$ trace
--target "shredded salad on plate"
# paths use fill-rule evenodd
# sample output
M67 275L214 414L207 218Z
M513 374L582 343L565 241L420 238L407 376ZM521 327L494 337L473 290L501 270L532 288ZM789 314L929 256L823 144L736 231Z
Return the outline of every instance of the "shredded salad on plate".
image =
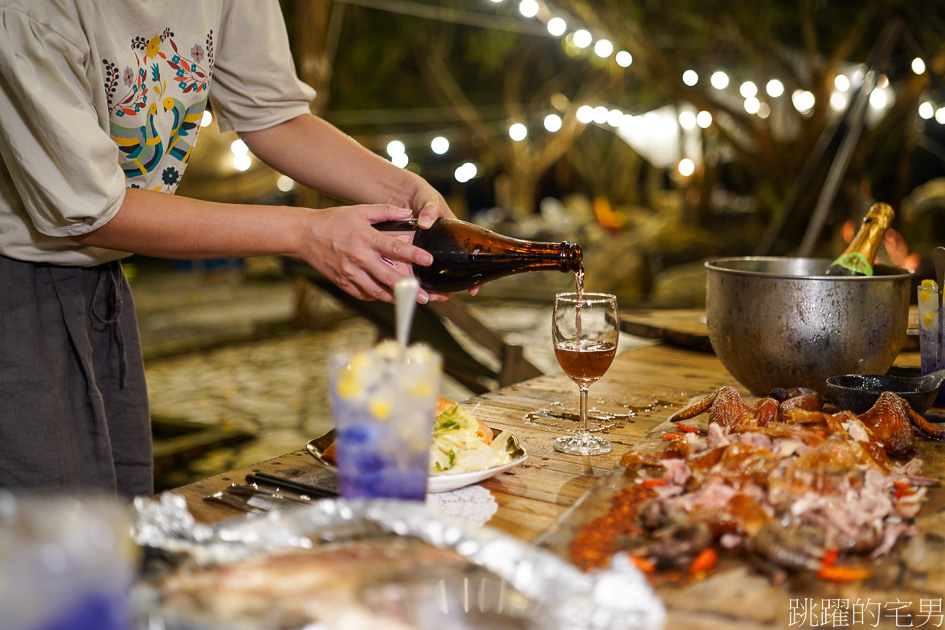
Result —
M506 448L509 436L508 431L504 431L494 438L492 429L456 403L441 397L438 401L434 423L430 470L431 474L454 474L483 470L508 463L512 460Z

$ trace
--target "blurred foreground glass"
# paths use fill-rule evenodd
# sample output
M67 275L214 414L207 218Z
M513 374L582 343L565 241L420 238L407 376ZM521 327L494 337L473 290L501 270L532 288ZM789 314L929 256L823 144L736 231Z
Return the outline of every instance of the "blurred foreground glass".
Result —
M131 540L131 522L126 507L113 500L101 498L50 497L24 498L0 490L0 626L6 630L126 630L132 623L129 596L137 559L136 548Z
M917 298L919 321L919 334L921 365L921 373L925 375L945 368L945 332L943 332L943 314L940 309L941 304L941 290L933 280L925 280L919 285ZM945 386L939 392L931 406L938 408L945 408Z
M555 300L552 325L553 341L557 360L564 372L578 385L580 393L580 428L572 435L559 437L552 443L556 451L571 454L589 455L604 454L613 449L611 443L590 433L587 426L588 388L605 374L615 357L619 332L617 320L617 302L614 294L586 293L579 297L577 293L558 293Z
M341 493L344 498L385 498L424 501L426 495L434 414L441 375L442 358L425 344L415 344L406 349L391 341L385 341L373 348L355 353L343 353L332 357L329 362L332 409L335 427L337 464Z

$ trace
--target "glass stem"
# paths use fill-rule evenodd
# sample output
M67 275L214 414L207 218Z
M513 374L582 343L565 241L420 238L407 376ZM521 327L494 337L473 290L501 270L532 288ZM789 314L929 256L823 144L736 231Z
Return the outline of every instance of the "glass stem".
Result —
M588 385L584 385L579 387L580 393L580 423L579 434L585 437L588 433L587 423L588 403Z

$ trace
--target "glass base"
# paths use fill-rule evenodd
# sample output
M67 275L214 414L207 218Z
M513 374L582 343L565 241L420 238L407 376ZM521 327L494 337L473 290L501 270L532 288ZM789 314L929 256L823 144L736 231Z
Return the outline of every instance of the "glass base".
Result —
M578 455L596 455L608 453L613 449L612 444L608 441L588 433L579 434L559 437L553 441L554 450L562 453Z

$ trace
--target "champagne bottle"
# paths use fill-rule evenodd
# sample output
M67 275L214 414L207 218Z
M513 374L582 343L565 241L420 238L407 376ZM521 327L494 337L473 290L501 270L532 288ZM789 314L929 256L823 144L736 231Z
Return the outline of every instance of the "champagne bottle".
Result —
M387 259L384 260L404 275L414 275L424 290L445 293L470 289L495 279L514 274L544 270L555 270L576 272L581 268L582 252L579 245L568 242L555 243L526 241L502 235L473 224L453 219L440 218L428 229L420 229L416 219L383 222L373 225L376 229L406 241L429 252L434 258L431 266L410 265Z
M875 203L870 208L863 220L859 230L846 249L825 271L825 275L832 276L873 276L873 271L872 265L884 235L891 223L894 215L892 207L884 203Z

